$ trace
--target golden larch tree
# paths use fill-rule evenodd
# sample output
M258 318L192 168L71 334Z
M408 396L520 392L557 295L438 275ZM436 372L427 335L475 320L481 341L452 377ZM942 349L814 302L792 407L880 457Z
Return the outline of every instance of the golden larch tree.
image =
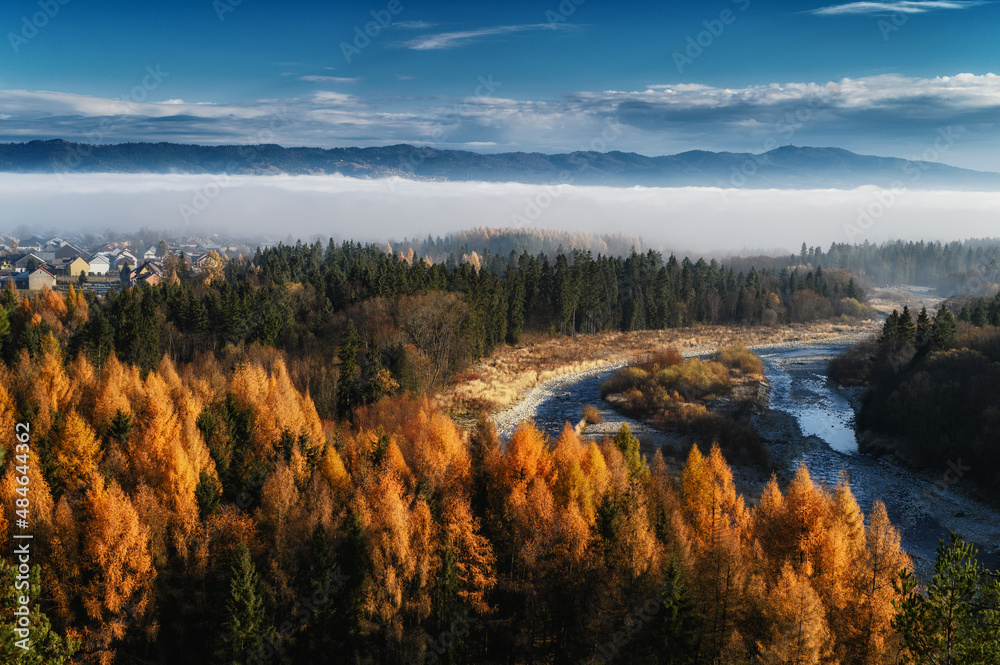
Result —
M129 638L139 640L152 638L156 627L150 621L153 611L156 572L150 555L148 530L141 522L130 500L114 482L105 487L102 477L95 475L88 484L88 490L72 505L65 495L57 507L52 544L53 594L58 614L69 629L68 634L82 638L81 654L100 665L111 665L115 656L115 643Z
M87 482L91 475L97 472L101 457L101 444L92 428L75 410L70 410L66 416L60 430L60 435L53 444L53 450L56 467L59 477L67 490L74 490Z
M130 438L128 450L131 486L147 485L152 489L166 513L170 527L171 543L180 554L186 552L191 532L198 520L198 510L195 492L199 477L181 444L181 425L165 383L156 372L150 372L144 384L145 396L137 418L138 426Z
M760 661L768 665L818 665L829 662L832 655L832 639L827 625L824 607L818 595L812 587L804 571L797 570L787 562L770 590L765 608L765 616L769 634L766 640L758 643Z
M877 500L873 506L865 536L865 542L854 563L852 612L848 616L852 619L848 639L850 652L865 655L859 662L867 665L885 662L888 655L893 652L897 637L891 626L891 621L896 612L892 601L901 598L894 583L903 569L912 570L912 562L901 547L899 530L892 526L882 500Z

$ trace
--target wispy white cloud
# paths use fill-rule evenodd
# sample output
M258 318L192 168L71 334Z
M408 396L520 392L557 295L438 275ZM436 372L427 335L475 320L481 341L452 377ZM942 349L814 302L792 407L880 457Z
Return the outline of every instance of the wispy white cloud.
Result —
M428 29L436 26L436 24L422 20L412 20L408 21L403 21L393 22L390 26L403 29Z
M299 80L318 83L355 83L361 80L359 77L341 77L321 75L306 75L297 77Z
M399 47L414 50L440 50L456 48L470 44L488 37L523 32L530 32L544 30L553 30L566 29L571 26L561 23L543 23L541 24L504 25L470 30L438 33L419 37L395 44Z
M268 111L255 104L229 105L225 104L187 103L177 99L171 99L161 102L141 102L128 99L118 99L51 91L3 90L0 94L0 111L8 113L35 114L47 116L72 115L86 117L141 115L151 117L162 117L183 114L212 118L228 117L239 118L251 118L267 115Z
M939 10L959 10L989 4L984 0L901 0L893 2L872 2L866 1L827 6L805 12L820 16L827 16L857 14L919 14Z

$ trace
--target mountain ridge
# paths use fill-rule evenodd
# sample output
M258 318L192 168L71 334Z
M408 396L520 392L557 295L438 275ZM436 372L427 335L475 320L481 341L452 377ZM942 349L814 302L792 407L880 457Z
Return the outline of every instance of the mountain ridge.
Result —
M614 151L603 153L584 151L549 154L537 152L482 153L400 144L367 148L353 147L332 148L286 147L273 144L241 145L210 145L140 142L93 145L56 139L0 144L0 173L175 173L267 175L339 174L363 178L396 176L430 180L508 182L535 184L568 183L586 185L679 187L696 186L763 188L822 188L849 189L864 185L918 189L1000 190L1000 173L969 170L933 162L858 154L842 148L782 146L761 154L692 150L672 155L648 156L632 152Z

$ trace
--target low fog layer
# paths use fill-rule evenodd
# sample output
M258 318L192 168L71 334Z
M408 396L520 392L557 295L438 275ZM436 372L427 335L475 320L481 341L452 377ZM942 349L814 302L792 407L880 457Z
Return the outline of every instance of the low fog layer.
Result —
M996 234L1000 197L996 193L890 190L867 187L850 190L742 190L711 188L632 188L412 181L395 178L368 180L331 176L231 176L84 174L56 175L4 175L0 175L0 229L8 232L23 224L34 230L86 231L154 229L266 236L279 239L320 236L363 241L435 235L476 226L521 226L638 236L650 245L715 253L764 246L797 249L800 243L827 246L832 242L878 242L890 239L948 240Z

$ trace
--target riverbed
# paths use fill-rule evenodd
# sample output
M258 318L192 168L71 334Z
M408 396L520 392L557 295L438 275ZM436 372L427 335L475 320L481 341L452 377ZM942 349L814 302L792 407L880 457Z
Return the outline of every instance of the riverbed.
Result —
M825 378L826 366L831 358L843 352L850 340L756 349L764 364L769 390L768 408L754 417L754 425L766 442L771 459L770 469L734 468L737 484L750 503L754 503L772 470L784 486L801 463L805 463L815 481L829 487L835 486L842 473L846 473L860 506L867 514L876 500L882 499L894 524L900 529L902 545L913 558L919 578L929 580L939 540L948 538L952 529L979 546L981 560L993 568L1000 568L1000 514L970 496L955 472L945 468L930 474L916 474L898 464L889 456L878 458L859 453L854 431L854 410L846 392ZM530 417L554 439L566 423L578 424L583 406L591 403L601 411L603 423L586 427L583 437L591 439L611 436L625 422L641 440L643 452L650 456L658 447L677 442L672 436L614 411L600 396L600 384L625 362L620 362L554 378L527 392L515 405L492 416L502 438L510 437L519 422Z

